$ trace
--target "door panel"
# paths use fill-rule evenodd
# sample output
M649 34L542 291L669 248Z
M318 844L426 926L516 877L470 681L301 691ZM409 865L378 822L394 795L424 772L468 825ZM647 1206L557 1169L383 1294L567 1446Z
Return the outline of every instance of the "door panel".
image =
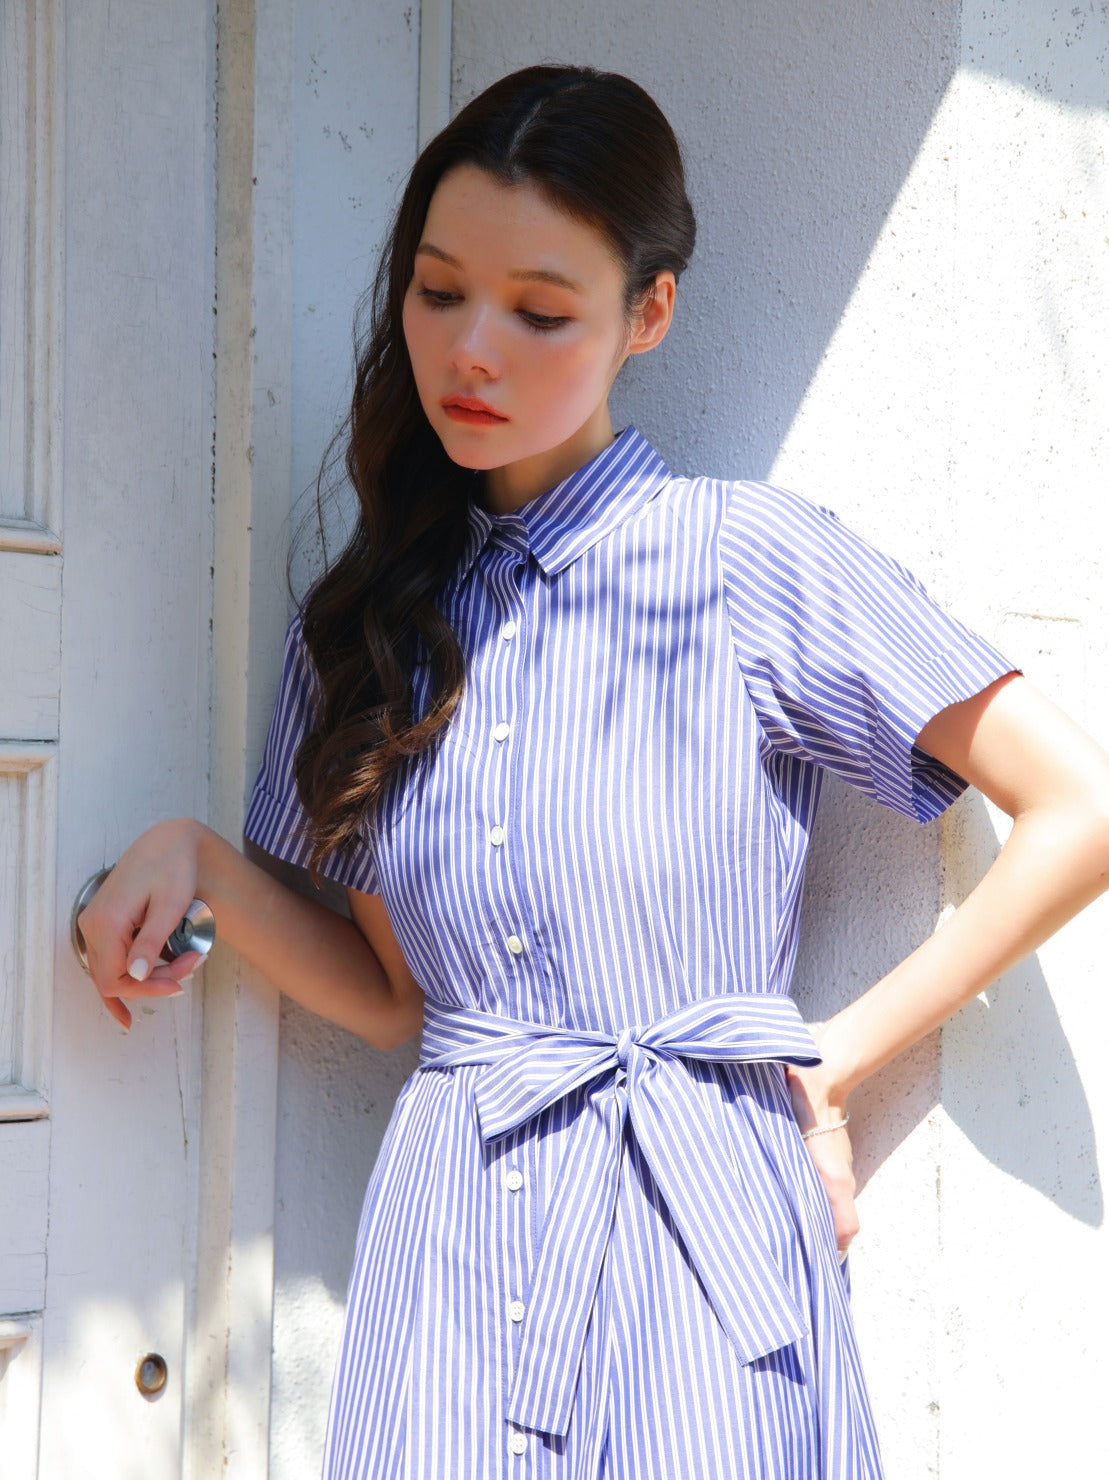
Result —
M200 1028L199 993L139 1008L129 1036L105 1013L69 945L70 906L83 881L157 818L206 812L212 532L215 1L3 0L0 9L0 904L0 1471L6 1480L174 1480L181 1472L185 1342L193 1295ZM135 1371L148 1353L164 1357L169 1379L158 1397L140 1390Z
M0 1123L0 1163L3 1167L5 1214L2 1251L0 1255L0 1310L10 1313L5 1319L19 1320L43 1308L46 1271L46 1239L48 1215L48 1172L49 1124L45 1119L27 1124Z
M0 1469L14 1480L29 1480L37 1474L37 1444L49 1209L49 1043L52 991L61 624L61 570L55 447L58 405L57 316L52 312L60 238L52 151L56 140L48 99L56 27L46 5L37 13L32 0L6 0L0 7L0 1230Z
M58 724L61 626L61 560L55 556L4 549L4 529L0 529L0 678L4 739L39 739L55 736Z
M57 802L57 747L54 742L0 741L0 939L0 1122L29 1122L46 1114L47 1073L53 940L54 848ZM8 718L6 705L0 712L0 726ZM0 1298L0 1313L12 1308ZM0 1188L6 1185L6 1175L0 1170Z

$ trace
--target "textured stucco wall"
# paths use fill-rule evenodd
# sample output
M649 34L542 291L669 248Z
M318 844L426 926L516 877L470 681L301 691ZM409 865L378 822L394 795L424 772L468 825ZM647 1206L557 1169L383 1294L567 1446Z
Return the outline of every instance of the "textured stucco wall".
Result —
M913 567L948 605L997 639L1094 732L1109 740L1104 599L1105 406L1109 405L1109 191L1106 184L1109 7L994 0L970 13L954 0L696 1L454 0L454 102L461 103L505 70L544 58L608 65L644 81L670 115L686 147L701 236L672 335L661 352L631 363L618 393L617 420L636 420L677 470L772 478L807 491ZM856 1118L864 1226L853 1262L856 1311L892 1477L1037 1476L1105 1466L1109 1449L1094 1416L1108 1379L1106 1255L1095 1132L1109 1124L1109 1091L1093 1057L1109 1026L1099 949L1108 915L1092 911L994 992L859 1093ZM403 4L299 0L295 76L294 495L305 484L346 397L350 310L414 143L417 39ZM380 1056L288 1006L283 1014L279 1136L273 1459L275 1480L314 1473L361 1187L411 1055ZM980 799L966 798L944 824L922 831L831 785L815 840L798 989L809 1016L829 1013L910 950L997 850L999 826Z
M809 493L917 570L943 602L1001 642L1040 684L1107 742L1105 573L1106 409L1109 404L1109 83L1109 7L992 0L987 5L699 0L694 4L454 0L455 104L507 70L540 59L581 60L627 72L651 89L673 120L687 152L701 243L680 295L678 325L662 351L630 365L617 410L651 434L676 470L769 477ZM861 1093L855 1108L863 1226L854 1259L855 1307L891 1477L1036 1476L1109 1466L1109 1445L1095 1416L1109 1376L1107 1253L1095 1129L1109 1125L1109 1095L1095 1055L1109 1025L1100 948L1108 913L1101 905ZM814 846L798 992L810 1016L822 1017L893 964L973 882L1004 834L980 798L967 797L942 825L920 831L830 786Z
M1109 6L1058 7L1026 2L967 9L952 114L958 129L952 296L957 343L950 463L964 532L951 577L1038 681L1102 740L1109 741L1106 491L1109 475ZM1109 1472L1109 1440L1094 1419L1109 1381L1109 1254L1097 1144L1109 1130L1109 1094L1101 1051L1109 1024L1104 948L1109 912L1104 901L960 1017L944 1035L942 1073L942 1300L946 1341L940 1378L943 1480L994 1472L1020 1476ZM957 897L968 865L994 846L992 822L981 803L964 810L944 835L950 892Z

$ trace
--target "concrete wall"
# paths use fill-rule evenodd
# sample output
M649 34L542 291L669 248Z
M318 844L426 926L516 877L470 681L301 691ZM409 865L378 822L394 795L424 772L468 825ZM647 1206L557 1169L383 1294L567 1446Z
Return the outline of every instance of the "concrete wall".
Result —
M910 0L699 0L683 7L657 0L454 0L453 92L458 105L506 70L541 59L582 60L631 73L658 97L684 141L702 234L666 347L628 366L615 409L650 433L675 470L769 477L806 490L915 568L946 603L997 639L1095 733L1109 740L1101 530L1109 375L1105 84L1109 22L1106 6L993 0L971 13L953 0L922 7ZM857 1314L892 1478L1049 1475L1109 1459L1095 1401L1109 1379L1103 1212L1095 1128L1109 1124L1109 1094L1094 1058L1109 1026L1098 948L1108 916L1101 907L859 1094L856 1123L864 1227L853 1258ZM306 484L346 397L350 311L415 140L417 41L412 12L400 3L284 0L297 15L291 108L294 204L292 496ZM359 1200L386 1116L412 1055L378 1056L289 1007L283 1013L279 1132L272 1475L281 1480L314 1472ZM980 799L966 798L944 824L921 831L833 786L816 837L799 992L811 1017L825 1015L877 977L924 935L996 851L999 825Z

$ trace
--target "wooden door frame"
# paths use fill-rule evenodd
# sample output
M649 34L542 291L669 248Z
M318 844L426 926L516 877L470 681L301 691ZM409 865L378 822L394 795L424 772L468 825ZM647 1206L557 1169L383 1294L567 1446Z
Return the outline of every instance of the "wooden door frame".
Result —
M291 449L291 78L294 0L221 0L217 17L216 156L216 302L212 699L209 823L227 838L238 838L278 671L286 613L283 591L274 576L288 513ZM227 1471L240 1480L263 1480L268 1473L272 1350L279 1005L277 994L237 957L216 951L206 966L195 1260L183 1431L185 1480L200 1480Z

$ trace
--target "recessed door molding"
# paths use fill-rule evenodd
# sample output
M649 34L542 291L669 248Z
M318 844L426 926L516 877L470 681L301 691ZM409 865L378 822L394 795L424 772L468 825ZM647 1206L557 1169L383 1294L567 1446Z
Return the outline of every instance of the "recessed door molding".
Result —
M0 324L0 549L54 555L61 549L61 345L63 128L60 77L63 23L59 0L11 0L0 9L0 193Z
M54 945L55 841L57 822L57 744L56 743L0 743L0 831L6 840L0 859L0 941L4 941L0 962L0 1121L39 1119L47 1113L49 1080L48 1054Z

